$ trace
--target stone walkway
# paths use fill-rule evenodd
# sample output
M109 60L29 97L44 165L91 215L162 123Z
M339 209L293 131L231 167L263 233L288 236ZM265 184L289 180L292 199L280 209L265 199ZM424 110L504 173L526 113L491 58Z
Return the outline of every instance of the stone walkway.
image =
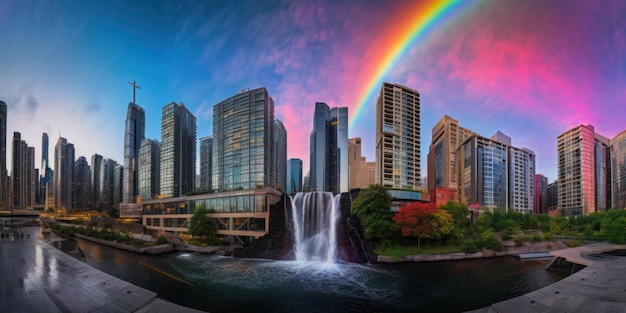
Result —
M39 227L27 227L23 229L24 237L14 238L6 233L0 240L0 312L162 312L202 312L174 304L157 298L157 294L114 277L69 256L39 239Z
M626 249L626 245L614 245L602 243L579 247L550 252L552 256L565 258L569 261L577 264L586 265L585 268L551 285L527 294L494 304L489 307L471 311L475 313L492 312L502 313L507 312L543 312L547 313L558 312L626 312L626 256L616 257L596 257L592 255L613 250Z

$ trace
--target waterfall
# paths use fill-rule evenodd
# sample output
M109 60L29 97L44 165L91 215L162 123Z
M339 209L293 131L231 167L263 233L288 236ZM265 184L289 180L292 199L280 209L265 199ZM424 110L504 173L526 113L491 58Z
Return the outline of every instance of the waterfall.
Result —
M295 239L295 250L296 260L301 261L321 261L330 263L334 263L337 253L337 224L340 214L339 209L340 195L335 196L330 192L311 192L307 193L298 193L292 199L293 232Z

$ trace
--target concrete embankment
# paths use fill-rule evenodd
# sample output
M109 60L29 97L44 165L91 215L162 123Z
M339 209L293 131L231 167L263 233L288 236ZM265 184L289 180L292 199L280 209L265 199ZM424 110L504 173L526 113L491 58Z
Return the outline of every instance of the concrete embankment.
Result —
M507 256L513 256L523 254L533 253L548 252L564 248L566 246L559 242L541 242L539 243L527 243L520 247L515 247L507 246L504 251L497 252L493 250L485 249L475 253L462 253L464 252L436 255L408 255L401 259L395 259L391 256L382 255L378 255L377 262L382 263L416 262L424 262L447 261L498 257Z
M104 245L136 253L146 253L154 255L159 254L166 253L170 252L174 250L171 244L164 244L138 248L134 246L127 245L106 240L92 237L84 235L78 233L74 233L74 237Z

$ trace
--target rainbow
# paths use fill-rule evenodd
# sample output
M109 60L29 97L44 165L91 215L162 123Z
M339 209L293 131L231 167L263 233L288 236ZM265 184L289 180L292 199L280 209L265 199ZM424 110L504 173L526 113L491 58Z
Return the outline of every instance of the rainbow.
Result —
M386 75L397 62L406 52L410 48L418 41L424 37L436 24L444 20L452 13L468 2L460 0L445 0L441 1L435 1L426 3L418 8L410 8L409 22L401 28L405 31L398 35L393 35L395 38L390 46L377 63L377 65L359 98L360 99L355 109L351 110L352 114L348 124L350 129L352 129L363 112L367 103L370 103L372 96L379 90Z

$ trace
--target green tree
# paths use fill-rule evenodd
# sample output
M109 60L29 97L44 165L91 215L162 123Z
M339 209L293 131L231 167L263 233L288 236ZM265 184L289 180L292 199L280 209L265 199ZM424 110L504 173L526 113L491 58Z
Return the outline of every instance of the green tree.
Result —
M437 239L439 244L441 244L441 240L452 233L455 228L453 217L447 211L439 209L432 214L432 220L431 220L433 232L432 234L434 239Z
M214 220L209 217L210 210L204 205L199 205L195 210L189 222L189 233L194 236L198 236L204 239L213 239L217 231L217 226Z
M449 201L445 204L440 206L440 209L442 209L449 213L453 218L455 230L466 230L469 226L469 220L468 218L469 210L466 204L453 202L454 201Z
M391 210L391 196L387 193L387 189L381 185L371 185L360 192L359 196L355 198L352 204L352 213L356 215L360 220L364 230L364 234L366 238L380 244L386 245L390 244L396 233L395 223L393 222Z

